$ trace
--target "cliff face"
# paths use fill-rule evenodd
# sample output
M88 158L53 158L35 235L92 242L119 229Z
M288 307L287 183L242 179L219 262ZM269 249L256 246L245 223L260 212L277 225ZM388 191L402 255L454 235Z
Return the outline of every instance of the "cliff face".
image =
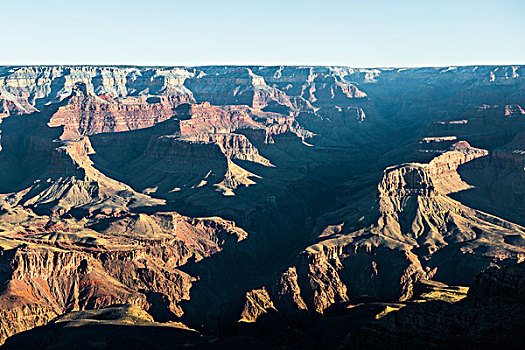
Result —
M297 123L294 118L241 106L213 106L208 103L201 104L183 104L177 107L172 118L149 129L127 133L94 137L95 160L115 173L119 178L142 190L156 188L155 192L164 196L171 196L176 192L199 188L216 190L227 196L233 196L237 188L253 185L260 176L255 172L245 169L244 162L256 163L266 167L273 167L271 161L260 153L258 147L275 144L275 137L285 135L295 140L305 140L312 135ZM114 153L124 148L131 150L129 158L114 157ZM126 144L120 145L124 138ZM156 174L153 179L151 173Z
M523 86L524 66L491 66L403 69L357 69L346 67L178 67L16 66L0 68L0 226L2 339L71 311L104 308L115 303L127 303L147 312L159 323L182 318L187 324L219 335L242 330L267 329L256 336L264 339L271 329L281 328L279 342L288 337L281 329L291 329L295 340L303 339L301 327L315 327L342 310L355 301L385 300L409 303L417 294L417 285L430 279L450 284L470 285L477 273L488 266L511 264L523 259L525 236L523 217L525 212Z
M173 116L175 107L179 104L191 101L189 97L172 98L168 97L149 98L145 97L127 97L117 101L106 95L97 96L87 90L86 85L77 83L73 89L73 95L68 100L67 105L60 107L52 116L48 123L50 127L64 126L62 139L75 139L79 137L101 133L126 131L150 127Z
M4 130L9 130L9 136L3 139L4 149L0 161L5 172L3 185L5 192L10 193L10 206L20 205L44 213L52 212L58 215L62 215L74 209L84 211L89 214L99 212L109 213L127 212L131 207L159 205L165 202L136 192L126 184L114 180L97 170L89 157L94 153L89 137L84 137L71 141L61 141L54 139L60 131L41 124L37 117L35 120L29 120L26 129L16 127L16 120L9 120ZM33 130L35 137L32 133L26 134L27 129ZM20 147L20 143L27 146Z
M115 218L107 224L90 226L72 219L67 224L55 219L35 216L29 211L21 227L18 222L3 225L2 252L2 275L6 287L0 295L2 319L0 323L0 334L2 341L12 334L44 324L55 317L71 311L100 308L114 304L132 304L168 319L184 313L178 304L183 300L188 300L193 277L177 269L191 260L199 261L221 251L223 247L246 238L248 234L231 222L216 218L193 219L174 213L161 213L153 215L140 214ZM20 218L22 214L9 212L2 215L2 222L13 221L14 216ZM164 298L164 304L159 301L159 296ZM35 221L41 221L42 225L35 225Z
M465 299L454 304L442 301L408 305L399 311L366 325L358 331L347 335L344 348L362 347L369 349L381 349L385 347L396 349L417 349L423 346L430 349L462 349L502 347L509 348L519 348L525 339L522 333L524 308L523 291L525 272L523 263L499 268L491 268L477 276ZM492 321L497 318L497 323Z
M525 257L524 247L517 242L511 243L516 237L525 237L525 230L521 227L464 206L448 197L449 193L465 188L456 171L459 165L487 155L487 151L471 147L467 142L461 141L453 144L450 149L426 164L412 163L386 168L377 189L377 198L372 208L380 215L375 223L358 231L346 232L343 226L326 228L318 243L307 248L291 271L297 271L298 281L293 302L283 306L282 313L295 312L306 307L313 312L322 313L334 304L344 304L361 297L405 301L413 297L415 284L421 280L431 279L435 276L441 281L456 284L467 284L480 268L489 266L491 261L522 261ZM270 298L281 298L280 290L288 290L288 270L279 278L275 294L270 294ZM456 260L449 261L450 256L457 256ZM455 266L460 259L462 266Z
M193 92L197 101L201 102L208 101L212 104L219 105L225 104L230 105L246 105L257 108L265 108L271 100L283 105L291 106L289 97L283 92L278 89L268 86L263 77L256 74L251 68L243 67L202 67L202 73L187 81L185 85Z
M88 89L98 95L108 95L115 98L139 95L172 95L176 96L187 95L191 96L191 92L184 88L184 81L195 74L195 69L173 68L164 68L160 69L150 68L141 69L133 67L106 67L84 66L30 66L26 67L9 67L3 71L0 80L0 90L7 97L16 101L25 101L38 108L50 101L62 98L71 94L76 83L85 83Z
M170 96L183 100L192 100L194 94L198 102L209 102L215 105L247 105L262 109L272 100L283 106L304 108L310 103L339 105L367 97L366 89L391 89L393 99L396 91L419 89L422 85L442 87L449 86L448 93L455 86L464 84L469 88L469 95L462 95L471 99L483 92L478 89L495 85L503 88L523 82L523 66L492 66L404 69L357 69L345 67L219 67L215 66L194 68L186 67L111 67L79 66L37 66L17 67L3 67L0 77L0 91L5 99L26 107L32 106L38 109L48 102L61 99L72 92L76 83L83 83L98 96L105 95L115 99L137 96ZM519 111L519 103L498 102L510 111ZM493 101L485 101L488 105Z

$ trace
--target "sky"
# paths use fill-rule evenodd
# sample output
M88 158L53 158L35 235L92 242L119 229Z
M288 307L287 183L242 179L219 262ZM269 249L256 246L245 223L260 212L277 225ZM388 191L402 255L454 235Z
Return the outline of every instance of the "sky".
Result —
M53 64L105 64L190 66L205 65L339 65L357 67L398 67L503 64L525 64L525 0L519 0L402 0L398 1L376 0L311 0L188 0L184 1L174 0L0 0L0 65Z

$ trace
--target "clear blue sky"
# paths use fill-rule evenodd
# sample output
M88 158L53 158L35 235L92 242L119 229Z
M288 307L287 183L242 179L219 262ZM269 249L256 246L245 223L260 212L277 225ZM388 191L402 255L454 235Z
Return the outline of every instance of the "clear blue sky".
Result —
M0 0L0 29L1 37L0 64L117 64L162 65L248 64L277 65L281 64L342 65L361 67L382 66L437 66L476 64L525 64L525 0L424 0L414 1L358 0L326 0L320 1L298 0L184 0L126 0Z

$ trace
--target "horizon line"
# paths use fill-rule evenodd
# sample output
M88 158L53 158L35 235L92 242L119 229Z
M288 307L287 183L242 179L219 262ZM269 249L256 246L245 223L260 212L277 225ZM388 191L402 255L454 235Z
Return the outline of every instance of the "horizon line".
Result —
M518 66L525 66L525 63L506 63L496 64L492 63L474 64L460 64L438 65L387 65L369 66L359 65L353 66L349 65L329 64L233 64L208 64L186 65L152 64L130 64L110 63L106 64L102 63L55 63L49 64L45 63L29 64L8 64L0 63L0 67L58 67L62 66L77 67L85 67L89 66L96 67L135 67L158 68L188 68L211 67L306 67L331 67L340 68L363 69L408 69L431 68L475 67Z

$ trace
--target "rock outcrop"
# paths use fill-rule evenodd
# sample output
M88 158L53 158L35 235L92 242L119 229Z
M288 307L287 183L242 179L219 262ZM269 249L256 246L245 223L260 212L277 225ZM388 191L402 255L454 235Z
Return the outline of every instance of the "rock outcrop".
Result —
M385 170L377 191L377 199L373 207L380 214L376 223L356 231L345 233L344 228L326 228L320 242L309 247L301 254L297 265L280 276L276 291L288 289L290 271L297 271L298 276L293 298L295 306L289 302L279 310L285 313L307 308L313 312L322 313L333 305L344 304L361 297L367 297L382 300L408 300L414 296L414 285L419 281L433 278L453 284L467 284L480 268L504 261L522 261L525 257L524 247L516 240L525 239L525 228L464 206L448 197L449 193L465 188L457 173L458 166L474 159L488 155L487 151L474 148L464 141L453 143L450 149L426 164L413 163L390 167ZM276 292L269 298L282 298L282 293ZM449 261L451 255L456 256L456 260ZM456 265L461 259L461 266Z
M359 330L347 335L343 348L351 349L356 347L370 349L382 349L386 347L394 349L418 349L422 347L430 349L465 349L480 348L487 349L497 347L512 349L519 349L525 340L522 330L524 325L523 317L525 304L523 293L525 274L523 263L501 267L493 267L478 275L466 298L453 304L443 301L410 304L399 311L393 312L377 321L365 325Z
M68 221L36 216L30 212L9 212L2 214L2 275L5 286L0 295L0 310L2 317L0 324L0 334L2 341L12 334L44 324L57 316L71 311L100 308L114 304L129 303L165 318L180 316L183 312L179 305L180 301L189 299L189 291L194 278L177 269L189 261L199 261L222 250L224 246L245 239L248 234L233 223L219 218L207 218L195 219L182 216L176 213L160 213L153 215L139 214L112 219L107 223L96 223L89 224L72 219Z
M173 116L175 107L181 103L192 102L188 99L179 99L175 100L171 97L131 97L115 100L106 95L96 95L87 89L86 84L78 83L73 88L72 95L68 99L67 105L59 107L50 119L48 125L52 127L63 126L64 130L61 139L69 140L100 133L127 131L150 127Z

